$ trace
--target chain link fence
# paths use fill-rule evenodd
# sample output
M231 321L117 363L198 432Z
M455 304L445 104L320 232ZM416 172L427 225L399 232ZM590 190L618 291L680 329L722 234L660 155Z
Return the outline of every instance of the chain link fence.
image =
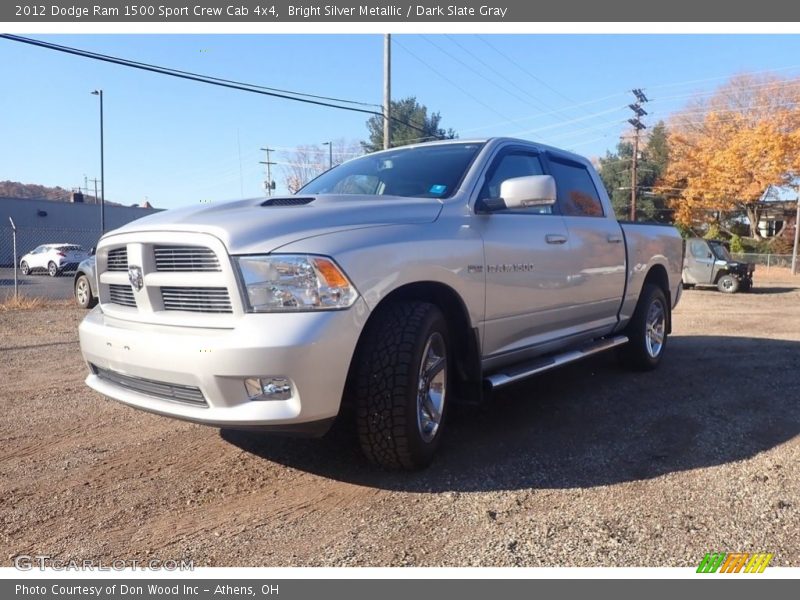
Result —
M16 227L16 263L14 257L14 230L8 225L0 228L0 302L13 295L16 275L19 294L28 297L39 297L47 299L62 299L71 297L73 293L72 282L74 270L61 271L56 277L49 277L45 265L26 276L20 270L20 260L39 246L47 244L59 244L79 246L88 253L97 243L101 235L98 229ZM36 261L29 258L28 263Z
M749 263L764 267L771 270L772 268L781 269L791 268L792 258L792 254L766 254L744 253L733 253L732 256L737 261Z

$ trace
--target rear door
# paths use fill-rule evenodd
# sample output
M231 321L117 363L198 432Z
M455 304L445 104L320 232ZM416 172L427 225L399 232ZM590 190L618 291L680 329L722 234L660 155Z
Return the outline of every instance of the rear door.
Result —
M600 334L616 325L617 317L625 287L626 269L625 245L622 230L614 215L603 204L598 186L602 184L593 177L593 172L584 164L562 155L547 152L547 169L556 181L559 208L569 235L570 245L571 278L569 292L571 304L572 326L575 332L600 330Z
M475 221L484 242L486 293L486 307L484 328L483 355L488 358L509 355L541 342L563 326L563 313L560 309L567 300L563 292L567 282L569 254L568 234L562 218L552 206L542 206L518 210L505 210L476 214ZM513 146L500 151L491 162L477 199L476 206L485 198L498 198L502 181L516 177L545 174L541 158L535 149Z

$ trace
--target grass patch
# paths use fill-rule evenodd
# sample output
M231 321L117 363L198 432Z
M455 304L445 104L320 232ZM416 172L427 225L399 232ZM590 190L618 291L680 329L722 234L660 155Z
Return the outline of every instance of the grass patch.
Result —
M70 300L50 300L39 297L29 296L21 294L15 297L12 293L0 302L0 312L4 312L24 310L33 310L45 308L69 307L74 303Z

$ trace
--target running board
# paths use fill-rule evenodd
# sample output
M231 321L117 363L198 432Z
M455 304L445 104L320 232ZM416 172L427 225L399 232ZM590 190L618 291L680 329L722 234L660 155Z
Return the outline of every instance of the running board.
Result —
M485 378L484 382L488 390L498 388L579 360L624 344L628 342L628 337L621 335L610 338L605 338L592 343L578 350L572 350L559 354L536 359L532 361L512 366Z

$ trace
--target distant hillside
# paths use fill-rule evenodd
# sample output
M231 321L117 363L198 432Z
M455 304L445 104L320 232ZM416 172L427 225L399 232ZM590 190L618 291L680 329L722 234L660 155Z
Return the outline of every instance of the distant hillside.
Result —
M0 197L27 198L41 200L47 200L69 202L71 198L71 191L60 187L49 187L36 184L25 184L20 182L6 181L0 181ZM84 202L90 204L95 204L99 202L93 195L84 194ZM106 204L113 205L120 205L117 203L106 200Z

